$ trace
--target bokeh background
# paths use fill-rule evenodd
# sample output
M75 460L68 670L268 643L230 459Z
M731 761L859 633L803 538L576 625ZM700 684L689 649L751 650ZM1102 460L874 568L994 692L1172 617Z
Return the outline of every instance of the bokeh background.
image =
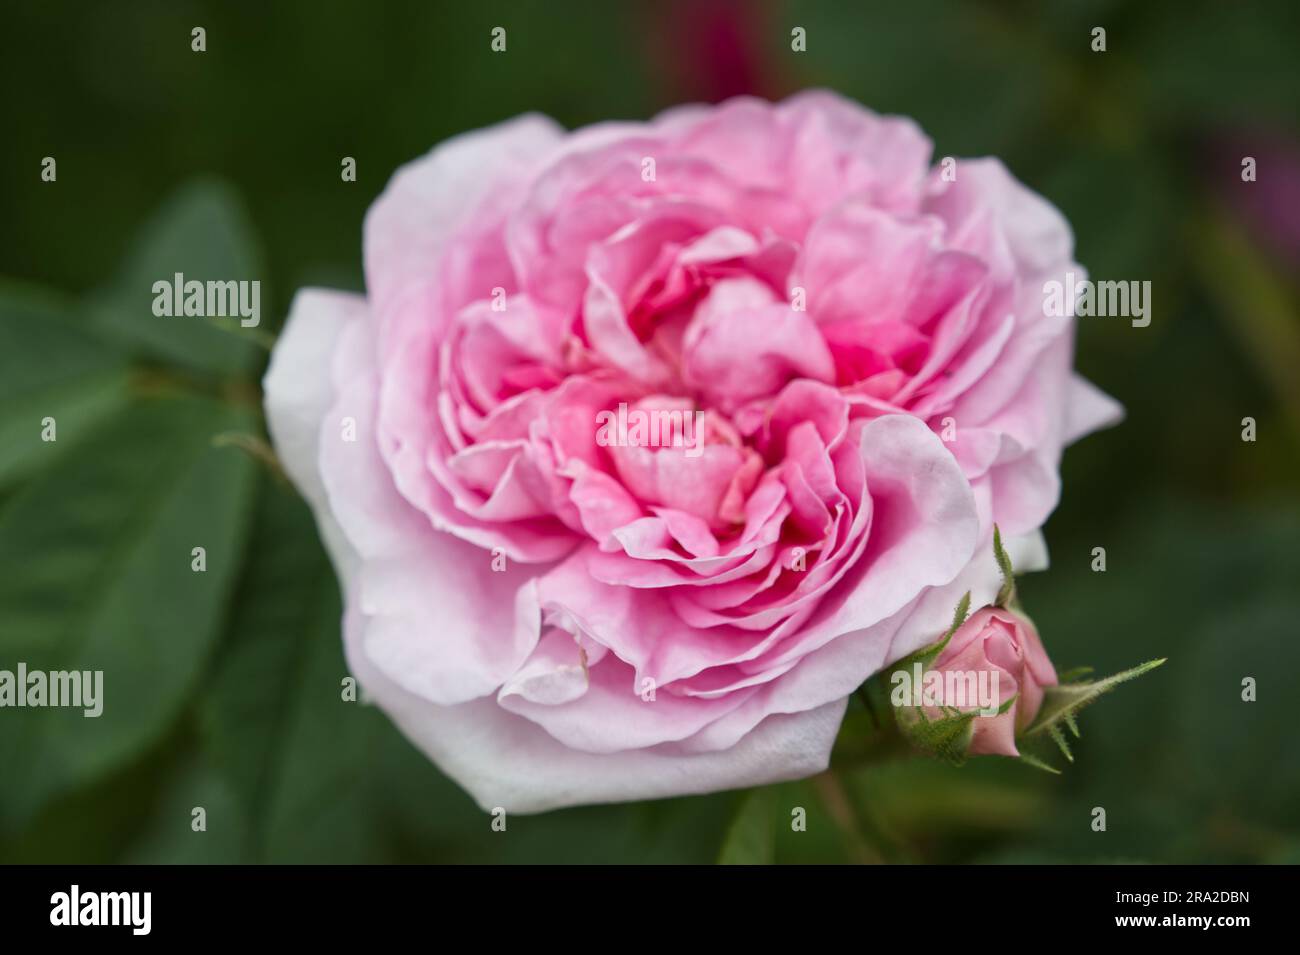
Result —
M828 2L203 3L167 2L7 4L0 22L0 667L104 669L107 709L97 721L71 711L0 710L0 861L619 862L803 861L1300 862L1300 493L1300 324L1296 309L1300 240L1300 4L1091 0ZM1058 777L994 758L958 768L913 758L862 768L839 759L831 776L762 790L511 818L503 834L371 707L341 701L337 587L304 507L258 457L260 373L292 293L305 283L360 289L361 217L393 170L447 136L534 109L572 126L747 92L775 98L808 86L828 86L881 111L913 115L934 138L937 156L994 155L1063 210L1076 230L1078 257L1095 277L1152 281L1154 320L1141 330L1115 318L1081 321L1077 366L1128 407L1127 421L1066 453L1063 499L1046 530L1055 566L1021 582L1021 594L1059 667L1090 663L1105 673L1162 655L1169 663L1083 713L1075 763ZM256 337L152 318L148 285L173 271L262 279L262 324ZM190 572L190 547L207 547L207 573ZM39 441L41 417L57 417L58 442ZM808 832L790 832L792 806L806 807ZM492 27L507 28L507 53L489 51ZM356 157L358 181L340 181L341 157ZM207 52L190 51L191 27L207 29ZM790 51L792 27L807 29L807 52ZM1258 181L1241 181L1242 157L1257 158ZM207 832L190 831L193 806L207 809ZM1107 52L1090 50L1092 27L1107 29ZM40 181L44 156L56 157L57 182ZM1258 680L1258 701L1240 700L1245 676ZM1108 831L1091 831L1094 806L1107 809ZM1096 546L1107 548L1107 572L1090 570ZM1242 418L1257 421L1257 441L1242 441Z

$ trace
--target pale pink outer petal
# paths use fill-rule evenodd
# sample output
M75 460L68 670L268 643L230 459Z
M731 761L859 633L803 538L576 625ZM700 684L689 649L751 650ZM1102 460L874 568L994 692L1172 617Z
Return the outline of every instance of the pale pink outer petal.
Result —
M361 616L367 650L376 665L409 690L435 703L452 704L490 694L528 657L541 634L535 582L525 568L508 565L502 573L490 569L492 554L436 530L398 494L373 442L374 390L365 302L356 296L306 291L296 298L264 383L269 428L284 465L312 505L335 562L346 600ZM345 440L341 424L348 417L355 421L356 441ZM324 371L332 362L335 373L332 388Z
M531 171L564 139L565 131L546 116L527 113L497 125L459 135L440 144L426 155L399 168L366 214L364 225L364 257L367 289L374 314L382 318L395 300L409 293L413 288L436 281L435 265L449 236L463 225L501 180L526 181Z
M278 339L262 384L267 426L282 467L311 506L341 580L353 578L360 561L331 514L319 466L320 421L333 400L333 383L329 371L337 342L348 323L365 321L368 313L364 296L322 289L304 288L294 296L287 322Z
M825 769L848 699L841 699L812 710L764 719L732 747L721 752L693 753L675 744L604 754L585 753L565 746L538 726L501 708L494 700L484 699L449 707L435 706L401 688L376 669L361 645L360 628L345 620L345 649L351 672L411 741L470 794L485 812L500 808L510 813L534 813L573 805L631 801L749 787L809 776Z
M1069 403L1066 415L1065 434L1065 444L1070 444L1096 431L1119 423L1124 417L1124 407L1078 374L1072 374L1069 386Z

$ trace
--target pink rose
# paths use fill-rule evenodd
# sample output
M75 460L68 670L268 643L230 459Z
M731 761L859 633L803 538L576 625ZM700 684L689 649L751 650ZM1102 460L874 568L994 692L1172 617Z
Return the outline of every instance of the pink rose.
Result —
M953 673L986 685L992 690L993 705L998 707L1010 700L1015 700L1006 712L995 715L980 715L973 720L969 755L993 754L1019 756L1015 741L1016 734L1026 728L1037 714L1044 696L1044 687L1058 683L1056 673L1031 622L1010 611L994 607L985 607L970 616L955 633L935 662L931 671L942 675Z
M824 768L850 692L866 677L940 633L961 591L988 603L999 584L986 542L996 519L1019 567L1044 563L1037 530L1057 500L1062 445L1113 416L1115 406L1071 372L1072 319L1044 316L1042 283L1073 268L1070 231L1060 215L991 160L957 163L955 182L929 167L931 145L911 120L882 117L821 91L774 104L749 99L674 109L647 123L609 123L567 133L535 114L455 138L396 173L364 222L366 297L310 289L299 292L265 381L269 427L285 467L312 504L346 592L345 645L351 670L407 735L484 806L517 811L734 788L807 775Z

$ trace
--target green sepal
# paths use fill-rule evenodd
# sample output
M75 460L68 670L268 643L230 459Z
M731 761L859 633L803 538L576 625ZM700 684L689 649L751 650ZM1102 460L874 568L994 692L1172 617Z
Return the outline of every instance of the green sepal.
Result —
M1167 658L1159 658L1096 681L1067 683L1045 687L1043 701L1033 722L1023 732L1022 737L1027 738L1046 732L1052 727L1073 718L1078 711L1118 685L1136 678L1163 664Z
M1054 775L1062 775L1061 771L1033 755L1029 753L1022 751L1019 757L1020 762Z
M898 719L898 725L904 736L913 746L928 754L957 765L965 762L973 734L973 721L978 715L978 711L960 712L932 720L926 717L921 707L904 707L895 709Z
M1049 735L1058 748L1069 762L1073 762L1073 755L1063 733L1060 728L1059 724L1050 724L1046 729Z
M996 607L1007 609L1015 598L1015 578L1012 563L1003 545L999 528L995 523L993 542L995 558L1003 578L1003 583L997 594L994 603Z
M1058 681L1062 684L1078 682L1084 677L1089 675L1095 672L1095 668L1088 666L1080 666L1058 673Z
M1073 763L1073 755L1065 732L1066 728L1076 738L1081 737L1076 715L1084 707L1118 685L1141 676L1166 662L1166 658L1159 658L1096 681L1063 682L1058 685L1045 687L1043 700L1035 719L1017 738L1022 760L1038 768L1053 772L1059 772L1042 760L1025 753L1024 748L1046 735L1069 761Z
M968 590L963 596L956 607L951 625L948 629L937 641L918 650L898 661L888 669L891 674L899 669L908 670L918 661L925 667L934 661L945 648L955 633L965 621L968 615L972 596Z

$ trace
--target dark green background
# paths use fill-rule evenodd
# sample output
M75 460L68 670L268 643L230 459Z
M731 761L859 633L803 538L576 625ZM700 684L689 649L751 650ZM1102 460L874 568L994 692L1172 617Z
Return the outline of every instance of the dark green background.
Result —
M1300 328L1296 308L1297 250L1267 224L1296 218L1299 5L1280 2L688 3L9 3L0 25L0 668L104 668L108 706L98 721L67 711L0 711L0 861L713 861L731 832L737 857L801 861L1300 861L1300 752L1293 729L1300 700ZM1062 503L1046 528L1055 566L1021 582L1021 593L1059 667L1088 663L1106 672L1161 655L1170 663L1084 713L1075 764L1058 778L1000 759L957 768L911 759L763 791L514 817L502 834L374 709L341 702L337 588L304 508L256 459L213 436L262 434L257 386L267 353L258 338L153 319L147 285L172 271L262 278L263 332L273 335L295 289L307 283L359 289L361 217L393 169L449 135L535 109L571 126L609 118L642 118L676 102L743 88L778 97L806 86L828 86L883 112L911 114L935 138L937 155L995 155L1064 211L1076 229L1078 257L1097 278L1151 280L1155 319L1143 330L1117 320L1082 320L1077 366L1129 409L1126 423L1067 452ZM1259 182L1240 182L1240 156L1259 154ZM709 43L729 23L746 57ZM807 807L808 832L789 833L790 806ZM208 572L190 573L189 551L206 545ZM340 182L340 157L357 158L358 182ZM38 440L43 416L58 418L58 442ZM507 27L508 52L489 52L494 25ZM207 53L190 52L190 28L207 28ZM1108 52L1090 51L1091 27L1107 27ZM190 831L190 807L207 808L207 833ZM1108 832L1090 831L1091 807L1107 808ZM39 181L43 156L58 160L57 183ZM807 53L789 51L794 25L808 30ZM1258 679L1258 702L1240 701L1242 677ZM1107 573L1090 572L1094 546L1107 548ZM1258 420L1258 441L1240 440L1244 416Z

